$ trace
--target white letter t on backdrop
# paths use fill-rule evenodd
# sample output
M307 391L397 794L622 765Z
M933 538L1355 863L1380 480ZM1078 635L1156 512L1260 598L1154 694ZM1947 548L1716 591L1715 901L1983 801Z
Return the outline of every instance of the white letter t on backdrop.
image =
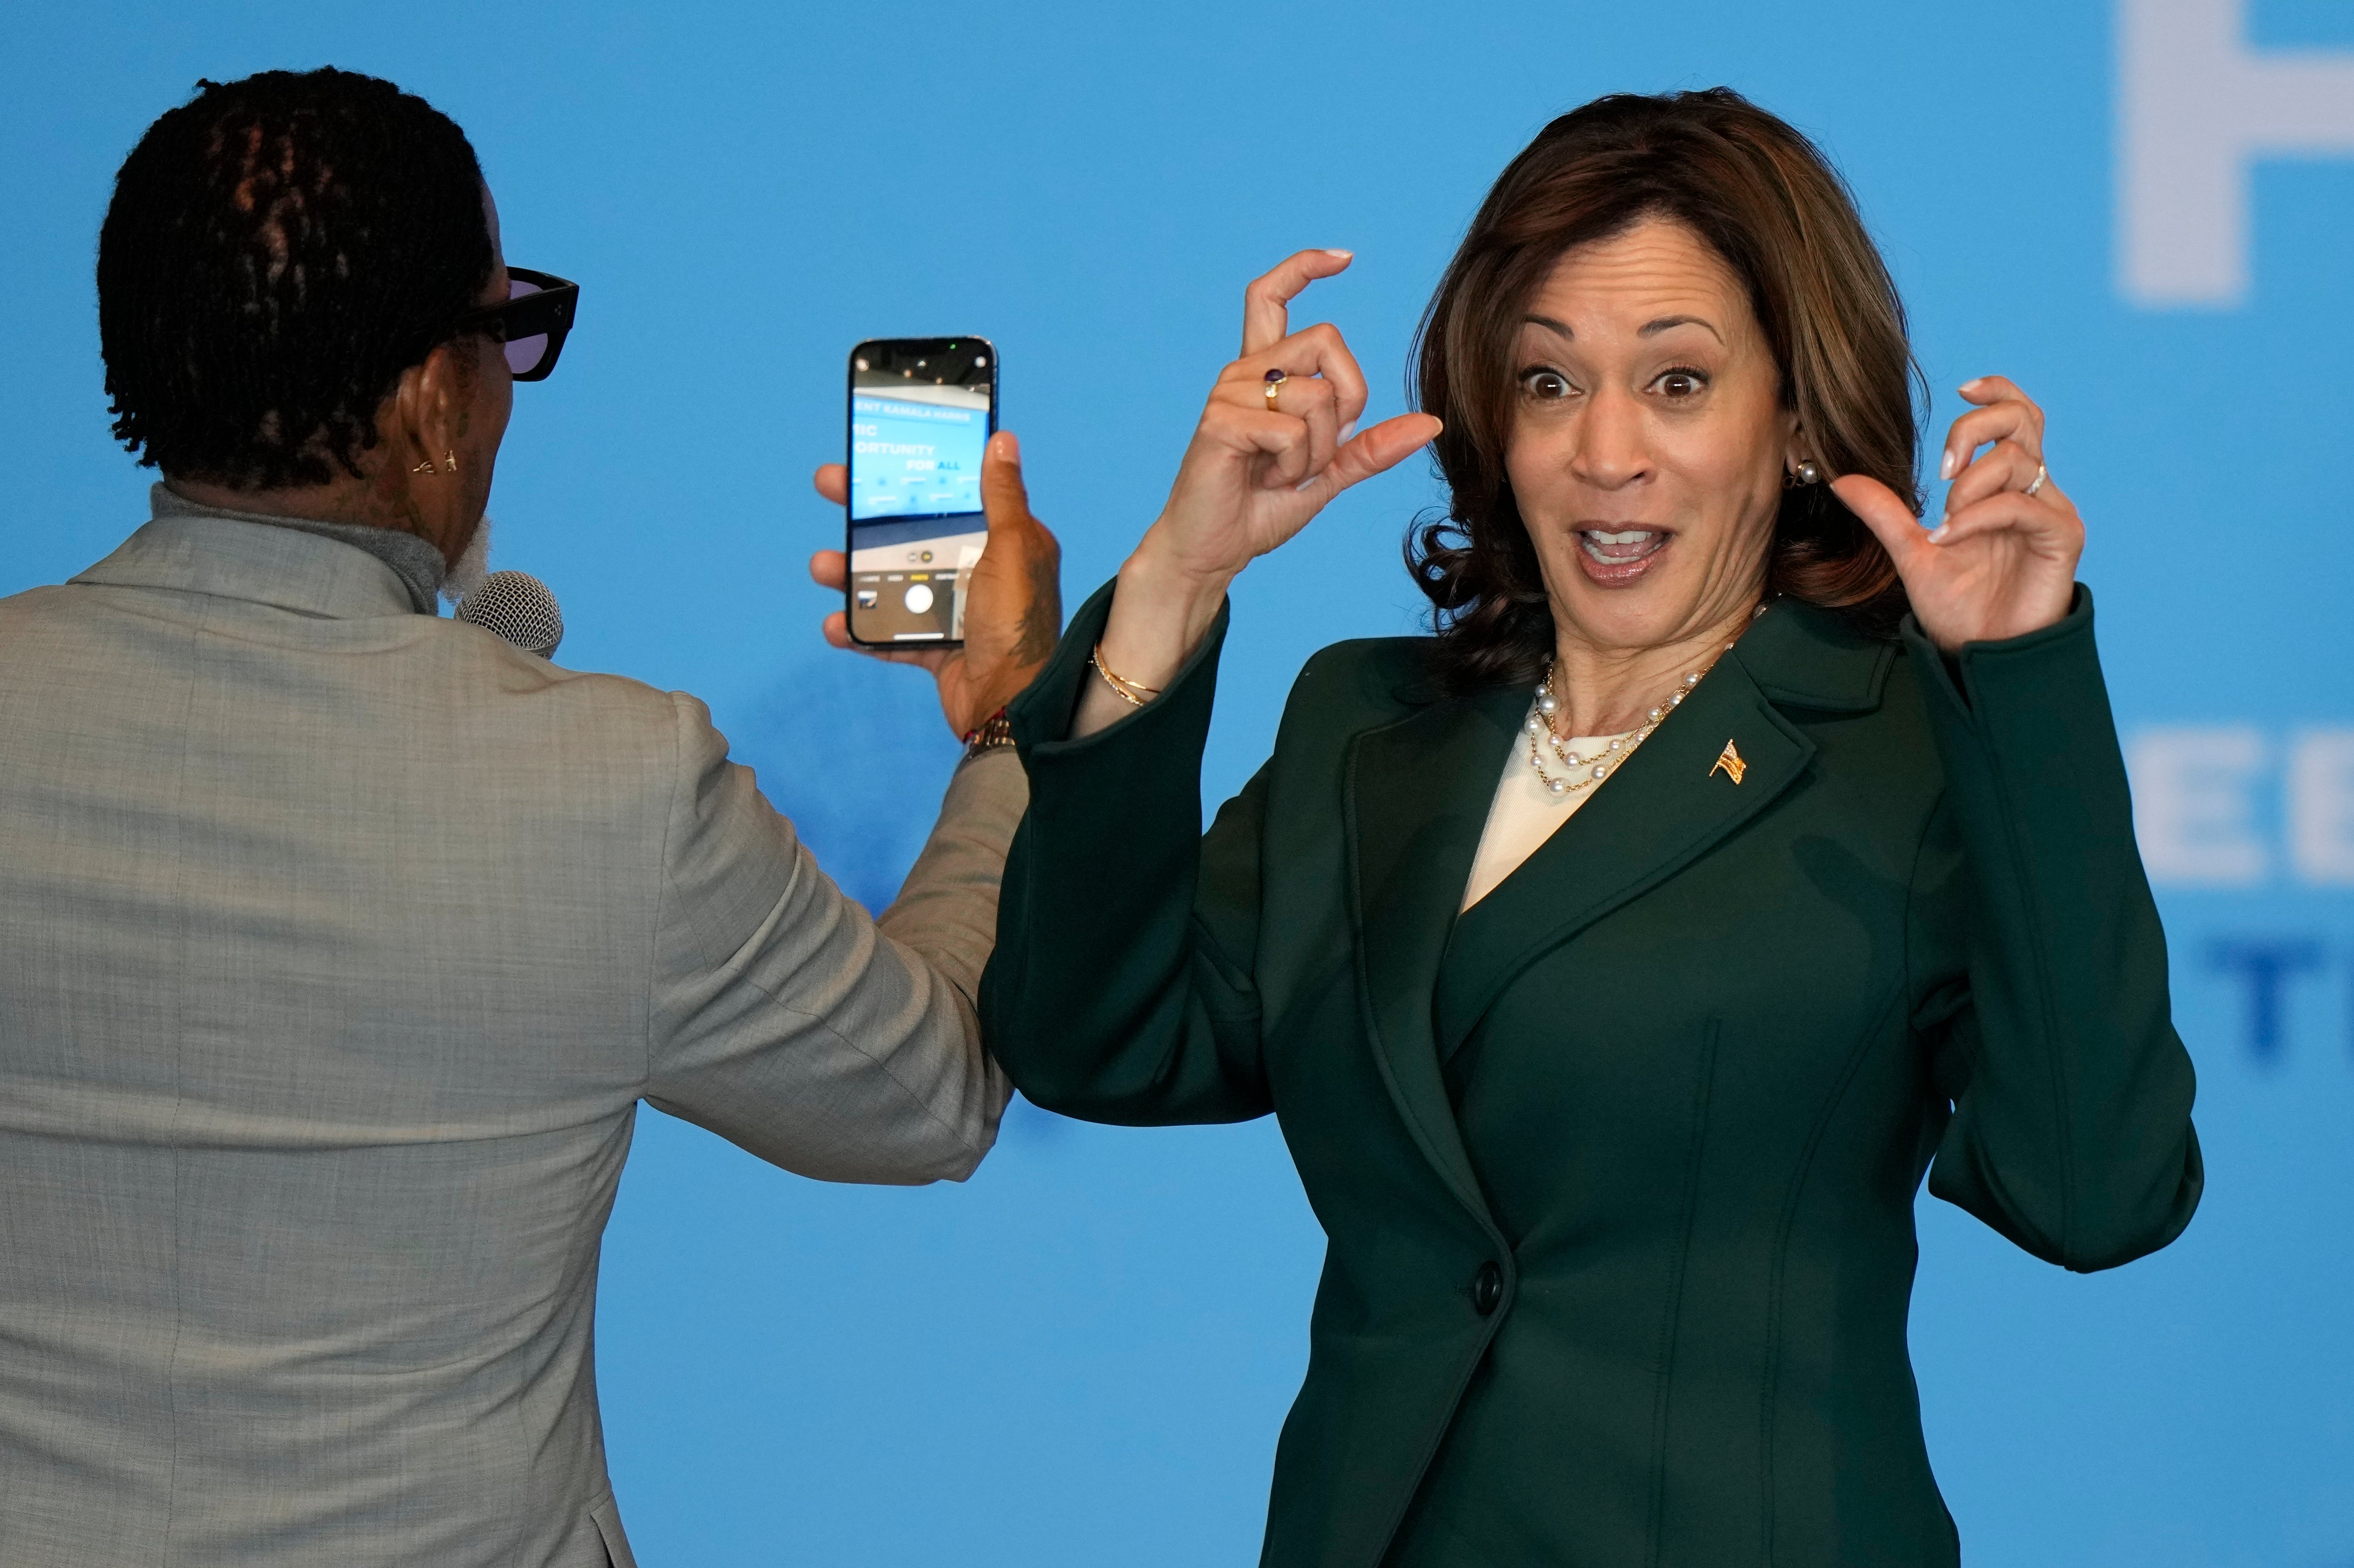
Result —
M2354 157L2354 52L2253 51L2245 42L2244 0L2118 0L2118 188L2119 287L2128 302L2146 307L2230 307L2244 302L2250 286L2250 166L2260 156Z

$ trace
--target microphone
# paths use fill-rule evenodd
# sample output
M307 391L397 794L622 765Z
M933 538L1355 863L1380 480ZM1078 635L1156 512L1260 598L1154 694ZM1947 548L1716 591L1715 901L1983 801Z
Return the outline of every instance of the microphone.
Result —
M563 636L563 620L554 595L541 580L525 572L508 569L491 572L461 600L453 619L481 627L523 651L543 658L551 658Z

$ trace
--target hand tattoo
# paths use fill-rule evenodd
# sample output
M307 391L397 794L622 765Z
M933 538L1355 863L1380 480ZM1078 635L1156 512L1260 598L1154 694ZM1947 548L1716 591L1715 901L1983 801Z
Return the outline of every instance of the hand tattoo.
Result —
M1042 662L1051 654L1060 636L1062 620L1059 588L1059 551L1050 547L1025 552L1025 568L1029 580L1029 593L1017 632L1013 655L1018 665Z

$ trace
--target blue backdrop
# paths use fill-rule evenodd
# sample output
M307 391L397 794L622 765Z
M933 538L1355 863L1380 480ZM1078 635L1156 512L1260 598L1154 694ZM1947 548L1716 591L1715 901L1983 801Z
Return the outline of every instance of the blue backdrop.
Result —
M2354 15L2323 0L2164 0L1900 8L1879 3L1251 4L482 7L17 4L0 15L0 322L5 592L71 575L142 521L148 478L108 441L90 284L94 238L113 170L144 124L206 77L329 62L391 76L467 126L501 201L510 257L583 281L580 324L557 378L521 389L494 497L502 559L550 579L571 624L563 661L696 692L854 895L885 901L925 828L954 754L922 678L826 651L802 559L842 528L806 475L841 448L840 355L863 335L975 332L995 339L1038 510L1063 535L1072 602L1110 572L1154 511L1214 372L1235 348L1242 282L1299 246L1352 246L1360 260L1305 306L1341 323L1394 412L1410 327L1487 182L1550 115L1604 90L1732 83L1819 136L1849 173L1908 299L1941 429L1960 379L1999 369L2050 408L2052 463L2088 518L2104 650L2173 946L2177 1019L2197 1061L2211 1184L2198 1221L2168 1252L2109 1276L2065 1277L1926 1198L1912 1337L1936 1467L1973 1563L2086 1566L2354 1564L2354 700L2345 447L2354 407ZM1276 1428L1298 1382L1321 1241L1271 1125L1147 1132L1089 1128L1017 1106L998 1152L967 1186L869 1192L800 1181L649 1110L606 1248L599 1358L612 1470L647 1563L1232 1563L1255 1555ZM1420 462L1356 492L1243 581L1204 791L1223 799L1265 753L1289 673L1320 643L1416 624L1399 534L1434 489Z

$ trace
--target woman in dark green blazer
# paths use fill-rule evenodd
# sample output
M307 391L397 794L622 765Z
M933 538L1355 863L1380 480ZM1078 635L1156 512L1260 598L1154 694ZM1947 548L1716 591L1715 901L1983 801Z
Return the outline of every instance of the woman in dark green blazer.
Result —
M2163 938L2131 836L2127 792L2076 564L2083 526L2042 466L2042 415L2006 381L1978 381L1944 448L1946 521L1924 534L1910 509L1915 425L1901 307L1839 179L1795 131L1723 91L1601 101L1557 122L1502 175L1433 303L1419 349L1423 408L1352 436L1364 383L1329 326L1287 334L1286 301L1347 257L1306 251L1252 286L1244 356L1221 377L1164 513L1012 715L1034 796L1008 867L983 1018L1005 1066L1037 1104L1097 1121L1149 1124L1278 1117L1329 1242L1306 1380L1278 1445L1264 1561L1348 1568L1501 1565L1953 1564L1959 1546L1928 1467L1905 1340L1920 1181L2040 1256L2081 1271L2122 1265L2178 1234L2200 1191L2190 1063L2169 1022ZM1434 440L1454 504L1413 554L1439 635L1341 643L1314 656L1293 686L1272 758L1202 835L1198 785L1231 577L1346 486Z

